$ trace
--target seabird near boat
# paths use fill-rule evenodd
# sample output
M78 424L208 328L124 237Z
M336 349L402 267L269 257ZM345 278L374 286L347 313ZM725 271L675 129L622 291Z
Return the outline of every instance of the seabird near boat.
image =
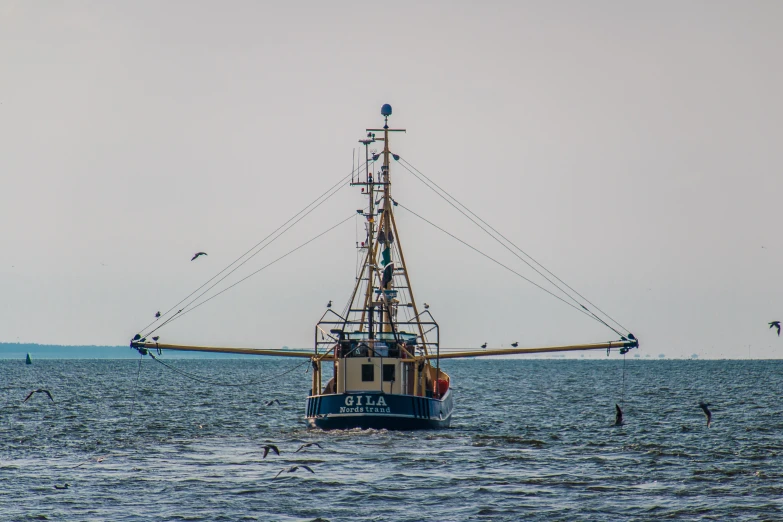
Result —
M699 406L703 411L705 415L708 429L710 426L711 428L711 423L712 413L707 406L711 406L710 405L700 401Z
M776 327L778 336L780 336L781 330L781 322L779 321L774 321L769 323L769 328L773 328Z
M26 403L34 394L39 393L45 393L49 398L52 402L54 402L53 397L49 390L43 389L36 389L38 390L31 391L26 397L23 401L23 403Z
M268 444L261 447L264 449L263 457L261 458L265 459L267 456L270 450L271 450L279 456L280 452L277 446L276 445Z
M624 424L623 417L623 412L619 405L620 404L616 404L616 413L614 426L620 426Z
M313 446L317 446L318 448L323 449L322 447L319 443L315 442L309 442L311 443L306 443L301 445L294 453L299 452L305 449Z
M150 349L229 353L306 358L310 361L309 389L304 406L304 420L309 427L323 429L435 429L449 427L454 410L452 378L441 366L443 360L458 358L595 350L617 350L623 353L639 345L638 340L620 325L616 330L583 305L577 311L592 315L618 335L619 340L574 345L522 348L515 341L512 348L488 349L486 341L480 348L442 350L439 324L432 314L428 303L415 300L412 275L403 250L405 235L395 218L396 209L406 209L402 202L392 198L392 160L406 168L406 160L391 151L390 139L406 130L388 127L393 108L387 104L382 106L383 127L366 129L367 137L359 140L365 147L365 162L351 173L351 185L367 201L362 209L350 206L351 219L361 219L366 240L356 243L358 263L350 297L344 307L332 307L332 300L315 326L312 350L269 350L146 343L146 339L153 331L141 332L129 344L144 356ZM372 154L379 161L371 162L371 146L382 143L383 151Z
M284 468L280 470L274 478L276 478L281 474L285 472L286 473L291 473L296 471L300 468L304 469L312 473L314 473L313 469L306 465L295 465L297 466L292 466L288 468Z

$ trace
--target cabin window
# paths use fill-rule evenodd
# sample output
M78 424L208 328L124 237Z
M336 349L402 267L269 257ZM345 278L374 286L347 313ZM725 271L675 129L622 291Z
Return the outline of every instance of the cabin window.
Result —
M366 382L370 381L371 382L375 380L374 375L374 364L362 364L362 382Z
M395 381L395 369L396 365L392 364L383 364L383 381L386 382Z

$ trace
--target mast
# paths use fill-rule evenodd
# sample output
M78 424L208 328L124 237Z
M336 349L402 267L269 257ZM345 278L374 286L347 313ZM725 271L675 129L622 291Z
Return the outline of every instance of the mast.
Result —
M369 199L366 216L367 240L363 248L367 249L365 260L353 293L354 299L364 281L364 273L367 277L363 303L357 311L361 311L360 330L367 328L368 340L375 340L378 332L394 332L394 316L388 297L392 295L394 269L395 267L391 259L393 238L396 234L391 216L391 183L389 173L391 152L389 146L389 132L405 132L405 129L390 129L388 125L388 117L393 113L390 104L384 104L380 112L384 117L384 126L380 129L368 129L366 138L358 141L365 146L366 167L364 180L359 180L353 185L361 185L365 187L364 192ZM377 141L382 141L384 146L381 154L371 153L368 146ZM371 171L369 162L378 160L382 155L383 161L380 173ZM377 209L376 196L382 190L381 206ZM375 314L377 307L379 312L377 323ZM379 138L376 133L384 133ZM374 297L377 292L379 298Z

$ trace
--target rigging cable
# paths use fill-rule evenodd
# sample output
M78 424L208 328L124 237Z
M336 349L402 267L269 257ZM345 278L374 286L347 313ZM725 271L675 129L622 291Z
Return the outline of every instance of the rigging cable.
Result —
M138 367L136 383L135 383L131 407L128 419L129 426L132 421L132 417L134 409L140 375L141 368L143 356L140 352L140 357Z
M624 410L625 406L625 399L624 401L626 386L626 358L627 354L623 354L623 358L622 381L622 392L621 399L622 407Z
M196 375L168 364L154 355L150 352L147 353L151 358L165 367L179 374L199 382L216 386L233 387L242 387L269 382L289 373L296 369L302 367L305 363L310 363L310 359L307 360L290 368L285 371L270 378L260 379L245 383L223 383L202 378Z
M295 225L319 206L325 202L345 186L340 186L347 178L352 176L362 166L359 166L347 176L343 177L336 183L307 205L272 232L207 281L173 306L162 315L164 317L177 307L226 271L287 225L320 200L326 196L326 198L316 205L268 243L228 273L195 299L174 314L174 316L180 313L183 309L191 304L217 285L246 262L269 245ZM171 320L170 317L153 330L142 337L147 337ZM159 319L155 319L138 332L139 334L154 324Z
M461 207L469 213L528 258L554 278L605 316L611 321L627 332L629 332L629 330L553 273L515 244L510 240L452 196L404 158L400 157L399 163L424 184L486 233L524 262L545 279L569 297L590 314L595 315L571 295L557 285L527 261L512 251L496 237L490 233L459 208L416 175L413 171L414 170ZM599 318L595 317L616 333L622 336L622 334Z
M415 216L422 220L466 246L507 270L533 285L545 292L551 295L565 304L584 314L601 322L600 318L596 318L587 311L583 310L554 293L531 280L518 272L464 241L406 207L398 202L398 206L406 210Z
M300 245L248 275L217 293L187 310L178 312L164 323L157 328L151 331L147 336L166 324L191 312L227 291L274 264L319 238L353 218L354 212L348 217ZM191 302L186 306L190 306Z

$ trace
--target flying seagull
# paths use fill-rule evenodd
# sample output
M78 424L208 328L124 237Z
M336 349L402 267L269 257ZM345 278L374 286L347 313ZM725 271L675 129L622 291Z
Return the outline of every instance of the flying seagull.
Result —
M706 417L707 421L707 426L708 428L711 426L711 422L712 412L707 408L711 405L701 402L700 401L699 406L703 411Z
M270 406L276 403L279 405L281 404L279 400L277 399L272 399L274 400L267 401L265 404L265 406Z
M270 449L276 453L279 457L280 453L278 447L274 445L269 444L261 447L264 449L264 453L262 458L266 458L270 450Z
M617 403L616 405L616 409L615 426L621 426L623 423L623 412L619 405Z
M295 471L300 468L306 469L306 470L312 472L310 473L314 473L314 472L309 466L305 465L300 465L298 466L293 466L288 469L284 468L273 478L276 478L281 474L284 472L290 473Z
M328 304L327 302L327 308L331 308L332 306L332 300L329 300Z
M160 318L161 316L161 315L160 311L157 311L155 315L156 318Z
M194 254L195 255L191 258L191 262L192 261L203 255L207 256L207 253L203 252L198 252Z
M39 393L42 392L47 394L52 402L53 402L53 397L51 393L48 390L44 389L36 389L38 390L31 391L24 400L23 403L30 399L35 393Z
M73 466L73 468L77 468L82 466L93 461L97 463L101 463L102 462L106 459L112 456L113 455L103 455L105 456L101 456L89 459L75 466Z
M315 442L309 442L311 443L306 443L300 446L299 449L296 450L295 453L300 451L308 447L310 447L314 445L321 449L323 449L322 447L319 443Z
M778 336L780 336L781 328L781 321L774 321L769 323L769 327L771 328L776 327Z
M484 344L481 345L482 350L483 349L486 349L487 348L487 344L485 341Z
M519 346L518 345L519 343L517 342L515 342L510 345L515 348Z

